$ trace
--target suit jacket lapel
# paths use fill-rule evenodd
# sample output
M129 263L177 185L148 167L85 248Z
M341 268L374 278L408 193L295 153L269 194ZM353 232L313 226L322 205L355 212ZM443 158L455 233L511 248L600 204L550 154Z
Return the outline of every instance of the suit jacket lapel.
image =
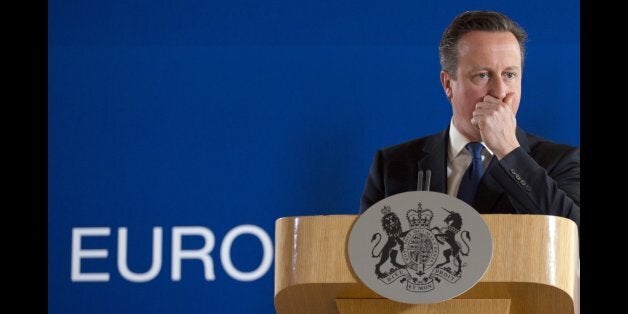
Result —
M423 152L422 157L418 162L418 169L424 171L431 170L431 174L430 191L445 193L447 193L447 182L446 173L447 165L446 161L448 142L449 127L446 130L427 139L425 144L423 147Z
M498 160L494 156L487 168L478 188L477 194L472 206L481 213L490 213L494 211L496 205L501 198L506 197L504 190L498 183L494 176L495 171L503 171L500 167ZM516 136L521 148L529 154L529 146L525 132L518 127L516 131Z

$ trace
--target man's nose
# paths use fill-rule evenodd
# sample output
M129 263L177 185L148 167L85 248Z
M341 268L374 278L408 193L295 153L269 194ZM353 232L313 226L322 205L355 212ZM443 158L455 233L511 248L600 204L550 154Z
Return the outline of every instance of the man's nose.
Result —
M499 77L492 80L491 80L488 93L492 96L500 100L503 100L506 96L508 92L508 89L506 83L501 79L503 78Z

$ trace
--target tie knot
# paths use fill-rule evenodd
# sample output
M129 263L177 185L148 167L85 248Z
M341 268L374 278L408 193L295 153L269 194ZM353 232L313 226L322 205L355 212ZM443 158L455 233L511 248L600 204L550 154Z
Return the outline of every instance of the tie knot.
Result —
M466 146L467 150L472 154L473 159L479 158L480 160L481 158L481 154L483 146L480 142L469 142Z

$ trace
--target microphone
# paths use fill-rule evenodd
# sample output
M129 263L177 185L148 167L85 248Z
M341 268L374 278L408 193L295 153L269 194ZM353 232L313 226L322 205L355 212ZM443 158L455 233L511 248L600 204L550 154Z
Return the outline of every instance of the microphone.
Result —
M430 189L431 174L431 170L429 169L424 172L423 170L419 170L418 172L417 187L417 191L429 191ZM425 181L424 178L424 173L425 175Z

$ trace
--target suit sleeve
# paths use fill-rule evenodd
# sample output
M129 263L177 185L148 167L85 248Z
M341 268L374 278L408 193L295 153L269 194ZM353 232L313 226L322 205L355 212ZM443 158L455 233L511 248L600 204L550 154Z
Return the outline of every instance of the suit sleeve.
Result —
M380 150L375 155L373 159L365 185L364 191L361 198L359 214L363 213L372 205L385 197L384 177L384 163L382 151Z
M572 220L579 226L580 222L580 152L578 148L561 149L547 151L535 157L546 167L544 168L521 148L517 148L498 162L502 171L502 175L495 176L506 192L517 213L554 215L568 218Z

